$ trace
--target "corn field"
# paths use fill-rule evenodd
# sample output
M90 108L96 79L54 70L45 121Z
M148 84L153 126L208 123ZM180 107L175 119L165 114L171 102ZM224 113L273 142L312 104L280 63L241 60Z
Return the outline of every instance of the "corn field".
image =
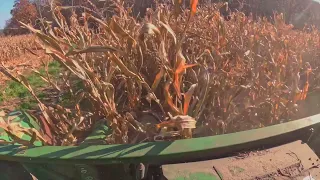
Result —
M21 35L19 36L15 36L9 37L11 36L5 37L0 37L0 61L5 61L12 60L19 57L29 52L25 49L37 48L35 40L37 38L33 35Z
M81 143L84 135L97 123L106 123L112 130L105 143L138 143L146 141L158 141L205 136L251 129L275 124L299 117L301 102L305 101L310 93L319 89L319 68L320 32L316 29L296 31L292 25L286 25L282 14L275 14L273 23L262 17L255 20L241 12L233 12L227 22L218 12L225 4L197 7L195 0L191 4L190 10L180 10L176 5L172 7L164 5L159 6L154 10L148 9L144 21L137 21L121 4L117 4L117 15L107 20L103 20L84 12L80 18L74 14L70 19L71 24L67 25L65 17L59 11L63 8L57 7L53 10L58 27L51 29L48 25L45 32L23 24L37 36L45 52L64 67L61 77L62 82L54 82L47 77L42 77L58 91L71 93L73 107L65 107L61 104L44 105L38 97L23 75L12 77L24 85L38 102L43 118L43 124L47 125L43 132L37 134L37 138L49 145L72 145ZM99 27L98 34L88 28L88 20L94 21ZM81 88L72 86L76 80L82 83ZM52 139L46 139L41 136L49 134Z

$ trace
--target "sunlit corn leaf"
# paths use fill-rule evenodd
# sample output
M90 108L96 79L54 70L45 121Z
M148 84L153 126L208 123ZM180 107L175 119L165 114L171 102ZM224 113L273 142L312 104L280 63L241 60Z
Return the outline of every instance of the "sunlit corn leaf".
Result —
M191 97L192 97L197 86L197 84L193 84L189 89L184 95L184 105L183 107L184 115L187 115L188 113L190 103L191 99Z
M88 15L88 18L90 18L94 20L100 24L104 27L109 31L110 31L112 36L114 39L115 40L118 42L119 40L109 26L110 25L108 25L100 19L95 17L91 15Z
M61 53L65 53L64 52L56 40L44 34L39 30L33 28L33 27L26 24L22 22L18 22L20 23L27 28L32 32L36 34L42 41L43 42L47 44L50 48L53 48L57 50Z
M121 38L128 38L132 45L136 44L136 42L133 37L132 37L126 32L125 31L121 26L120 28L120 25L116 22L114 18L112 18L109 26L112 30L112 31L121 36Z
M83 80L87 79L86 78L83 73L83 69L80 73L76 71L79 69L71 67L70 65L73 64L79 66L77 62L56 51L52 50L47 50L47 52L46 53L51 55L54 59L60 62L60 63L74 74L76 75Z

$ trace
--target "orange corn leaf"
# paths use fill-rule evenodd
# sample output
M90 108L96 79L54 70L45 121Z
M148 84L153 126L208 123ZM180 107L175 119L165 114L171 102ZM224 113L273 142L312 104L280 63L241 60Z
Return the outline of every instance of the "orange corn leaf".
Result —
M306 99L309 87L309 83L307 81L303 89L301 96L301 100L305 100Z
M171 108L175 114L181 114L181 113L178 108L177 108L173 102L171 95L169 91L169 87L171 83L170 81L167 81L164 87L164 93L166 101Z
M179 98L181 98L181 89L180 91L181 85L182 73L188 68L196 66L197 64L184 65L186 64L182 61L177 68L174 74L175 78L174 76L174 87Z
M198 0L191 0L190 2L191 12L191 16L194 16L197 10L197 8Z
M298 93L297 92L294 98L294 103L295 103L300 100L304 100L306 99L309 88L309 82L307 81L302 91Z
M155 91L158 86L158 85L160 82L164 74L165 73L164 68L161 68L159 72L158 74L157 72L157 74L152 85L152 91Z

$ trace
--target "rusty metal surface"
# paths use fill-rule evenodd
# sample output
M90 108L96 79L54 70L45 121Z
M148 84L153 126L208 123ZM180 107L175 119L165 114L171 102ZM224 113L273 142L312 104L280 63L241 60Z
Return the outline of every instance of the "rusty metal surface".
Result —
M164 174L168 180L186 180L193 179L198 180L203 179L203 175L207 175L208 179L237 180L284 180L289 179L304 180L320 179L320 161L316 154L312 151L308 145L304 144L300 141L295 141L295 142L269 149L260 151L252 151L228 158L190 163L167 165L163 166L163 170Z

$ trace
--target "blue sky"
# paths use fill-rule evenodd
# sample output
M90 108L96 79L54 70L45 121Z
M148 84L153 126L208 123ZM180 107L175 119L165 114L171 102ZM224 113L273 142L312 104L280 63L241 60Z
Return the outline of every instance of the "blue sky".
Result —
M0 0L0 29L2 29L5 25L6 20L10 19L11 15L10 16L10 12L13 6L14 2L14 0Z

